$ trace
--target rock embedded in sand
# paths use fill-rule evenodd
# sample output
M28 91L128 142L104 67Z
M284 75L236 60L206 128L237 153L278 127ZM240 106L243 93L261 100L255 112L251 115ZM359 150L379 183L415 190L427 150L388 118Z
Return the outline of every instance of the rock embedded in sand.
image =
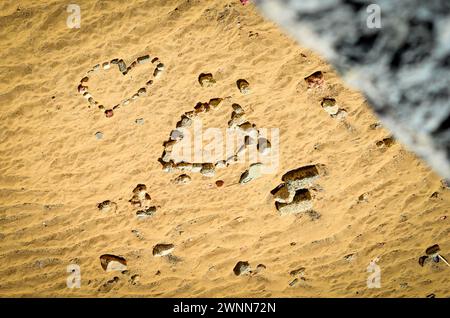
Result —
M167 244L161 243L163 244L158 244L153 247L153 251L152 252L153 256L158 257L164 256L168 255L172 253L175 247L174 244Z
M139 125L143 125L144 123L144 118L139 118L135 120L135 123Z
M184 162L180 162L176 164L176 168L181 171L192 171L193 164L192 163Z
M153 73L153 75L155 78L159 76L162 72L162 70L161 70L157 68L156 68Z
M288 186L284 183L282 183L272 190L271 193L273 195L276 202L285 203L291 203L294 197L295 193L296 192L290 191L289 192Z
M291 203L285 203L275 202L276 209L279 211L280 215L298 214L299 213L306 212L312 209L312 199L309 190L305 189L301 189L296 191L295 195Z
M143 56L137 58L137 63L142 65L143 64L150 62L150 55L147 55Z
M145 208L147 209L137 211L136 214L137 219L142 220L146 219L153 216L156 212L156 206L152 206L148 208Z
M219 160L221 161L217 161L215 165L216 168L226 168L228 166L226 161L224 160Z
M107 212L114 211L117 209L117 205L116 203L109 200L105 200L97 205L97 208L102 212Z
M192 166L191 172L196 173L200 173L203 167L203 164L201 163L193 163Z
M239 90L242 94L246 94L250 93L250 89L249 84L245 79L239 79L236 83L237 86Z
M178 141L182 139L183 139L183 133L179 130L175 129L177 130L172 130L170 134L170 140Z
M110 62L104 62L102 65L103 69L106 70L110 69L111 65L110 66Z
M319 170L317 165L307 165L290 171L286 173L282 176L282 181L297 188L297 189L302 188L306 188L312 185L314 180L316 180L319 176Z
M120 59L117 64L120 72L125 73L123 72L127 72L127 67L125 63L122 59Z
M212 74L210 73L201 73L198 78L198 80L201 86L204 87L209 87L213 86L216 82L214 79Z
M165 172L169 173L173 171L175 167L175 165L173 161L167 162L163 162L161 161L162 166L162 170Z
M209 104L210 105L212 109L217 109L220 104L221 103L223 99L221 98L212 98L214 99L210 99Z
M127 269L127 264L126 259L120 256L118 256L110 254L105 254L100 256L100 260L102 268L107 272L114 271L122 271Z
M316 88L321 87L324 83L324 77L322 72L321 71L317 71L312 74L304 78L305 82L306 81L308 88Z
M159 71L163 71L165 67L166 66L162 63L159 63L156 67Z
M181 174L173 180L173 183L179 185L185 185L190 183L191 181L191 177L189 175L185 174Z
M201 168L200 173L204 176L209 177L213 177L215 174L215 168L214 164L210 163L204 163Z
M249 169L242 174L239 181L240 184L244 184L249 182L262 176L262 172L261 170L263 166L262 163L255 163L251 165L250 165Z
M111 109L107 109L109 110L105 110L105 115L108 119L109 118L113 116L113 110Z
M322 108L331 116L333 116L337 115L339 111L339 107L336 103L335 99L331 98L324 98L321 104Z
M77 89L79 93L84 94L86 92L87 92L88 87L86 86L82 86L84 85L80 84Z
M245 274L249 274L251 269L248 261L239 261L235 266L233 269L234 274L237 276L243 275Z
M215 183L217 187L222 187L224 185L224 181L222 180L217 180Z
M185 115L182 115L181 120L176 124L176 128L185 128L190 127L192 123L192 119L191 119Z
M233 103L232 106L233 111L237 114L243 114L245 113L243 109L239 104Z
M95 135L96 139L99 140L103 138L103 133L101 132L96 132Z
M147 91L145 87L143 87L139 89L137 93L140 97L145 96L147 95Z

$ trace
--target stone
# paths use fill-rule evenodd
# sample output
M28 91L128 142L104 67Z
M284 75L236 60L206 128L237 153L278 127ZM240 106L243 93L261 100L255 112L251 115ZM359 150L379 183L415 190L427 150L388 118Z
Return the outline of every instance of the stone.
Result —
M201 86L204 87L210 87L216 83L216 82L214 79L212 74L210 73L201 73L198 78L198 80Z
M285 203L291 203L294 197L295 193L289 190L288 186L284 183L282 183L272 190L271 193L273 195L276 202Z
M181 120L176 124L176 128L185 128L190 127L192 123L192 119L191 119L185 115L182 115Z
M232 103L232 108L235 113L238 114L244 114L244 111L242 107L238 104L234 103L233 105Z
M201 163L194 163L193 162L191 171L194 173L200 173L203 167L203 164Z
M236 84L239 90L242 94L248 94L250 92L249 83L244 79L239 79Z
M140 88L137 93L140 97L145 96L147 95L147 91L145 87L141 88Z
M204 163L201 168L200 173L204 176L209 177L213 177L215 174L215 169L214 164L210 163Z
M173 183L179 185L185 185L190 183L191 181L191 177L189 175L185 174L181 174L173 180Z
M96 139L99 140L103 138L103 133L101 132L96 132L95 135Z
M309 190L305 189L301 189L296 191L295 195L291 203L285 203L275 202L276 208L282 216L292 214L297 214L308 211L312 210L312 199Z
M185 162L181 162L177 164L176 163L176 168L181 171L185 171L190 172L192 171L193 165L192 163Z
M153 216L156 212L156 210L157 210L155 206L150 206L152 207L146 208L147 209L137 211L136 214L137 219L142 220L146 219Z
M305 0L254 0L255 5L259 7L266 16L278 23L303 45L315 50L331 62L347 83L363 92L371 106L384 126L390 130L397 139L422 158L444 178L450 179L450 89L450 47L449 43L450 13L448 1L400 0L396 1L384 0L376 1L381 13L379 29L370 15L377 17L367 11L373 0L329 0L325 1Z
M221 168L226 168L228 166L226 160L219 160L221 161L217 161L215 165L215 167L220 169Z
M124 61L122 59L120 60L119 60L117 64L120 72L125 73L123 72L127 72L127 67Z
M143 64L150 62L150 57L149 55L145 55L145 56L138 57L137 59L137 63L142 65Z
M221 98L212 98L214 99L210 99L209 104L210 105L212 109L217 109L220 104L221 103L223 99Z
M237 276L243 275L245 274L249 274L251 269L248 261L239 261L235 266L233 269L234 274Z
M260 177L261 177L262 173L261 170L263 166L262 163L255 163L251 165L250 165L249 169L242 174L239 182L240 184L244 184L249 182Z
M110 254L104 254L100 256L100 260L102 268L107 272L114 271L122 271L127 269L127 264L126 259L120 256L118 256Z
M175 247L173 244L166 244L162 243L164 244L158 244L153 247L153 251L152 252L153 256L158 257L164 256L168 255L172 253Z
M139 118L135 120L135 123L139 125L143 125L144 123L144 118Z

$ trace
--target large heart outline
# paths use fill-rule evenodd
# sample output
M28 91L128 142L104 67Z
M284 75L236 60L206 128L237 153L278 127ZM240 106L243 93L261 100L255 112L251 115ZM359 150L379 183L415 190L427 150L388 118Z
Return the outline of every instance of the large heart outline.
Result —
M97 106L100 110L104 111L106 117L108 118L113 116L115 110L127 105L138 98L147 95L147 89L153 84L154 80L161 74L165 67L158 57L151 59L150 55L145 55L139 57L127 66L123 59L116 58L109 61L97 64L89 70L88 70L86 74L80 81L77 90L85 99L87 99L91 106ZM123 100L118 104L109 108L107 108L102 104L96 101L92 94L89 93L87 84L89 80L89 75L97 72L101 70L107 71L114 65L116 65L121 73L125 76L135 67L149 63L151 60L151 63L156 65L152 75L152 79L148 80L143 87L142 87L130 97Z
M163 171L168 172L176 171L187 172L200 173L205 176L210 177L214 176L216 168L225 168L234 163L238 162L238 158L246 151L248 146L256 145L258 152L263 154L272 148L270 141L260 134L260 132L256 125L249 122L245 116L245 111L238 103L232 103L232 109L231 118L228 122L228 128L236 129L242 133L244 137L244 141L242 145L238 145L238 149L230 157L221 159L214 162L204 162L194 163L186 161L182 161L176 162L172 155L172 149L183 137L183 131L192 125L193 121L201 114L210 112L212 110L217 109L224 99L220 98L214 98L207 102L198 102L192 111L185 112L177 123L175 129L171 131L169 139L163 143L164 150L161 156L158 160L161 163Z

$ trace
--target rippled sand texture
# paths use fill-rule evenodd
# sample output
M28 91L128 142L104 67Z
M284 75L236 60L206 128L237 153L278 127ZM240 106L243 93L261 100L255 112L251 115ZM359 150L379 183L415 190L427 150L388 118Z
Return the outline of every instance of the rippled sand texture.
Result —
M444 256L450 257L449 223L450 191L441 187L440 178L401 145L388 139L389 133L380 127L361 94L345 86L331 67L311 51L301 48L270 22L265 22L252 5L243 6L237 1L136 1L79 1L82 17L80 29L68 29L66 5L56 1L31 1L3 1L0 5L0 161L0 296L65 297L113 296L182 297L212 296L255 297L424 297L432 292L438 297L450 297L450 269L441 262L420 267L417 260L429 246L438 243ZM241 185L237 182L249 165L239 164L217 171L213 178L190 172L191 183L172 183L180 173L165 173L158 161L165 141L183 113L192 110L197 103L227 97L244 108L248 120L260 127L280 129L280 163L277 172ZM158 57L165 65L164 72L153 83L147 95L120 109L110 119L80 96L76 86L94 64L118 58L128 63L145 54ZM286 172L311 164L323 164L326 172L315 180L311 192L314 211L321 215L279 215L270 191L280 184ZM154 68L151 63L140 66L128 76L121 75L115 67L91 76L89 90L103 103L112 107L141 88ZM138 219L136 213L145 203L144 191L133 206L129 201L137 184L144 184L157 212ZM205 115L205 126L226 128L231 106L225 104L222 109ZM105 271L99 260L104 253L126 258L127 271ZM367 289L367 265L377 256L381 272L381 289ZM66 288L67 268L72 263L81 267L81 289ZM345 118L333 117L320 105L323 97L331 97L347 113ZM304 78L317 71L323 71L323 83L309 89ZM202 87L197 80L200 73L212 73L217 83L211 87ZM251 92L244 95L235 87L238 79L248 80ZM224 180L224 186L216 187L216 180ZM239 261L243 261L237 270L239 277L233 271ZM111 200L99 210L98 203ZM98 131L104 135L102 139L95 138ZM246 261L253 272L247 272Z

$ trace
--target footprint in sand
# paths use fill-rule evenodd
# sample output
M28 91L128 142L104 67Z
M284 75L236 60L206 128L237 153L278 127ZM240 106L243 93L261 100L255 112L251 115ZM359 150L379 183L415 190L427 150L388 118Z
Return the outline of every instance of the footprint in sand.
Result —
M282 183L272 190L271 193L274 198L276 208L282 216L284 215L304 213L310 216L312 220L320 218L320 214L312 210L313 207L311 194L308 188L312 187L314 182L318 177L326 171L323 165L318 164L316 165L308 165L288 172L282 176Z
M141 220L146 219L154 215L157 209L156 206L151 206L150 204L151 198L147 191L147 188L145 184L138 184L133 191L133 196L129 201L134 208L141 209L136 212L136 217Z
M104 112L106 117L112 117L115 111L119 109L123 106L126 106L135 100L139 98L147 95L147 91L157 77L161 74L165 67L163 63L161 63L157 57L151 59L150 55L145 55L138 58L127 66L124 61L125 60L115 58L115 59L96 65L87 72L86 76L82 78L76 90L89 102L90 106L95 106L99 109ZM152 79L150 79L145 83L142 86L137 92L113 106L105 106L97 101L88 90L88 83L90 80L90 75L99 71L102 70L106 71L111 69L115 65L117 65L117 69L125 76L135 68L150 62L156 66L152 74Z

